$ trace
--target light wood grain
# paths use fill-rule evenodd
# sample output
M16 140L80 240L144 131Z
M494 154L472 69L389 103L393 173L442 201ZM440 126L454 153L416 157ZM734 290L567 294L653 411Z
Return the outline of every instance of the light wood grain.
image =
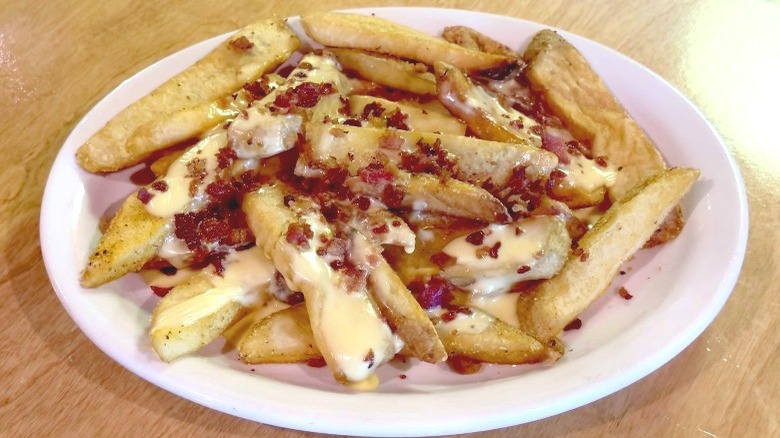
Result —
M41 2L0 0L0 144L4 165L0 173L0 383L0 436L112 435L315 436L250 422L216 412L174 396L132 375L97 349L76 327L55 296L42 263L38 235L39 208L47 173L59 148L73 126L100 98L139 69L190 44L235 28L250 20L274 14L283 16L300 14L316 3L309 0L225 2L186 0L174 2L71 0ZM477 10L525 18L578 33L627 54L667 79L697 104L729 144L743 173L750 203L750 238L743 271L730 301L705 333L671 362L634 385L585 407L531 424L477 434L484 437L717 436L779 436L780 366L777 326L780 317L777 219L780 215L780 151L776 132L780 87L776 78L780 67L780 4L758 0L674 0L613 2L604 0L503 1L493 0L372 2L339 0L326 5L330 8L412 4Z

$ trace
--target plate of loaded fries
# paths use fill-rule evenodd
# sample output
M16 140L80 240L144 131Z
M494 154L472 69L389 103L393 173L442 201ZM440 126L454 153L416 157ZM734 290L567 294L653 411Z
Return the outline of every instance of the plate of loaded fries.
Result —
M225 413L281 427L351 435L429 435L463 433L525 423L573 409L613 393L661 367L695 339L715 317L736 283L744 255L748 222L744 184L726 146L700 112L666 81L623 55L584 38L520 19L456 10L424 8L381 8L342 12L320 12L284 20L266 19L186 48L135 74L100 101L73 130L54 163L43 199L40 233L47 270L60 300L83 332L104 352L132 372L172 393Z

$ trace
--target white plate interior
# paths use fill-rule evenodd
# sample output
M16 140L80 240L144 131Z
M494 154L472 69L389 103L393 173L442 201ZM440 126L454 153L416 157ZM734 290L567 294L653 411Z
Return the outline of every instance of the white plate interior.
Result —
M198 354L169 365L157 359L146 336L147 320L156 300L139 277L132 275L92 291L80 288L77 277L97 239L97 222L102 214L134 190L127 171L107 176L88 175L75 164L74 150L114 114L202 56L224 39L224 35L199 43L154 64L121 84L89 112L64 143L50 174L43 201L40 233L45 263L58 297L78 325L104 352L131 371L154 384L193 401L230 414L270 424L303 430L356 435L429 435L459 433L496 428L531 421L572 409L617 391L660 367L696 338L713 319L730 294L740 270L747 237L747 206L741 177L726 147L704 117L683 95L646 68L616 52L584 38L561 31L587 57L628 110L650 135L671 165L700 168L702 177L682 204L688 223L680 238L659 248L640 252L612 287L626 286L635 297L627 302L611 290L583 315L583 329L566 333L567 354L554 366L489 366L474 376L459 376L442 365L385 366L379 373L383 382L376 393L351 393L333 382L326 370L297 365L247 366L239 362L235 353L223 354L217 341ZM436 34L447 25L466 24L514 48L523 48L541 25L512 18L464 11L427 8L381 8L361 10ZM300 29L296 19L289 20L294 29Z

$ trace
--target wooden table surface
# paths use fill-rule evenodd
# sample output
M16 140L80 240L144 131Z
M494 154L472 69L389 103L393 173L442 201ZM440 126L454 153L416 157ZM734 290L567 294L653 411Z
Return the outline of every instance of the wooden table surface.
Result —
M0 0L0 155L8 159L0 172L0 258L0 436L101 435L267 435L295 437L315 435L258 424L213 411L163 391L130 373L99 351L74 323L58 301L43 267L38 236L39 208L46 178L58 149L79 119L110 90L148 64L194 43L260 17L298 15L316 3L309 0L222 2L186 0L171 2L74 0L26 1ZM624 390L573 411L529 424L476 434L483 437L538 436L752 436L777 436L780 407L778 336L780 279L778 225L780 214L780 148L777 132L780 96L780 4L763 0L664 0L654 1L560 0L544 1L485 0L396 2L336 0L328 8L410 4L475 10L525 18L574 32L612 47L654 70L694 101L726 140L741 168L750 204L750 236L744 266L733 294L713 324L691 345L662 368Z

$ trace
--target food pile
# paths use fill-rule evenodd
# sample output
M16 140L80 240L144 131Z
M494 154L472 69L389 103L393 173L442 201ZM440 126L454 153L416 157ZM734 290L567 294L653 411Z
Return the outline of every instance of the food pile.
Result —
M465 26L447 27L440 39L375 17L341 13L314 13L301 17L301 25L319 48L300 52L298 36L281 20L264 20L242 29L200 61L118 114L76 152L82 168L95 173L111 172L143 163L155 176L126 199L105 230L82 275L82 286L94 288L139 270L160 298L148 328L154 350L166 362L191 353L223 335L247 363L303 363L328 367L336 380L357 389L372 389L379 383L374 370L399 355L433 363L445 361L460 373L477 372L482 363L514 364L556 361L564 352L559 334L605 291L623 263L640 247L666 242L681 232L683 221L678 202L699 176L695 169L668 168L656 148L575 48L553 31L538 32L522 55Z

